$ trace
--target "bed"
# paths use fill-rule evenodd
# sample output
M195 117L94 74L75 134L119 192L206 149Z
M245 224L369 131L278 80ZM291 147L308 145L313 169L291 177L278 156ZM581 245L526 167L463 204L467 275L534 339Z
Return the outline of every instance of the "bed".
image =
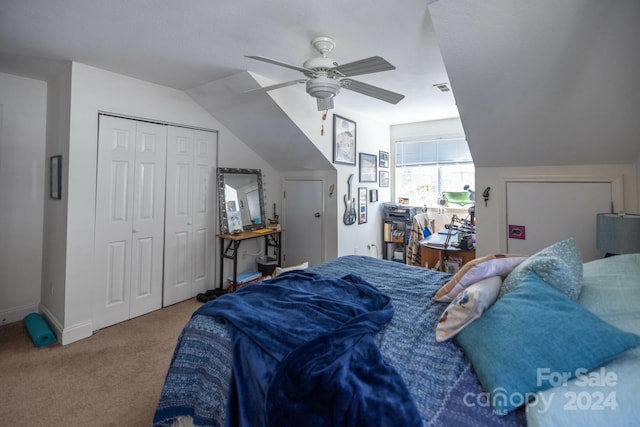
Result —
M359 345L365 344L367 363L384 371L385 384L392 384L394 392L389 394L383 389L366 387L373 400L344 406L344 397L336 402L354 421L342 421L342 425L382 425L368 418L367 404L384 406L386 400L398 408L397 425L450 426L502 426L553 425L543 413L531 418L528 402L501 413L493 406L477 373L469 350L461 337L469 327L452 339L436 340L436 331L442 322L443 313L452 303L431 300L442 288L452 282L452 275L375 258L354 255L342 257L301 271L288 272L272 280L246 287L236 293L206 304L195 313L180 335L164 384L154 418L154 426L229 425L285 425L300 425L295 416L286 414L289 407L302 408L302 412L327 411L326 407L318 409L313 401L289 401L306 393L291 388L293 380L281 369L267 380L283 386L290 394L259 384L247 389L243 383L247 370L253 369L254 362L245 360L252 350L234 327L243 322L242 318L227 319L228 326L221 317L211 314L227 301L259 288L267 294L270 288L308 281L312 288L316 280L322 280L323 288L333 289L327 298L338 297L341 301L350 300L352 296L339 294L340 287L356 287L360 295L366 295L372 306L379 303L372 318L380 319L390 313L389 319L380 322L377 329L371 329L371 348L366 347L367 339L357 340ZM306 356L316 348L312 346L302 351L290 351L303 356L302 360L270 355L268 360L277 359L276 366L308 366L311 362ZM314 418L310 414L305 425L327 425L326 420ZM332 395L311 390L312 400L327 402L322 396ZM281 412L280 418L271 418L260 408L270 408L270 412ZM624 265L634 265L638 274L639 259L625 260ZM247 312L247 317L262 301L256 299ZM625 344L630 348L640 343L629 337ZM242 413L256 411L263 414L256 418ZM382 408L380 414L372 412L377 417L389 416ZM234 305L222 308L232 312L239 307ZM297 341L288 351L303 346ZM625 318L623 326L635 323ZM637 357L630 356L631 363L638 363ZM259 394L260 398L250 403L246 402ZM254 319L245 319L248 328ZM327 343L320 349L326 353ZM489 269L488 276L497 271ZM259 377L267 375L261 370Z

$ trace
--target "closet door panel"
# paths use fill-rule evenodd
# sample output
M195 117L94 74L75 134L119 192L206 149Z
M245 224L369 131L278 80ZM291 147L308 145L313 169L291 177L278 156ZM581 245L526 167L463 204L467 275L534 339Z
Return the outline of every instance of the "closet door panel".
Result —
M193 147L194 143L192 130L183 128L169 127L168 132L167 167L166 215L165 222L165 277L163 305L167 306L192 297L191 291L192 273L191 265L192 237L192 199L193 177Z
M131 279L131 251L133 218L133 197L136 129L134 121L102 116L100 120L98 151L98 171L96 205L95 257L96 263L96 292L94 292L94 329L98 329L129 319L129 298Z
M130 318L161 308L162 304L163 270L165 178L166 170L166 141L167 135L166 126L162 125L142 122L137 122L135 167L132 242L132 272Z
M96 290L94 300L94 329L99 329L160 308L162 304L163 245L164 235L164 185L166 162L166 126L101 115L99 121L96 214L95 262L97 274Z
M107 308L112 308L116 306L122 306L126 301L125 297L128 286L128 241L113 241L108 244L106 265L107 266L106 304Z
M207 229L201 229L199 230L195 230L194 235L195 236L194 243L194 255L193 259L194 273L194 281L206 280L208 269L208 246L207 241L211 231Z
M203 131L194 131L195 146L194 161L195 175L193 212L193 227L196 234L193 243L194 247L193 268L194 273L192 295L214 287L215 279L213 275L214 267L215 229L217 222L215 216L217 209L214 201L217 200L215 193L215 151L217 134Z
M173 127L169 127L167 158L167 195L165 227L165 268L164 305L169 305L193 297L198 293L214 287L214 279L211 273L214 262L213 258L215 217L212 204L214 199L212 180L215 176L215 149L217 141L217 133Z

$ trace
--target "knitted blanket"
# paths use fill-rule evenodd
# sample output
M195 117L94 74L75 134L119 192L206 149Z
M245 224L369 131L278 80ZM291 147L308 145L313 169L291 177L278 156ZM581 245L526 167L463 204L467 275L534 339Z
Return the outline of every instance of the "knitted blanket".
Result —
M382 294L390 298L394 312L393 317L373 337L383 359L400 374L409 391L421 417L423 426L512 426L525 425L524 411L517 411L504 417L493 416L490 406L482 400L483 392L470 363L453 341L439 343L435 341L435 329L439 318L447 304L432 302L431 297L451 276L447 274L364 256L345 256L307 269L328 277L340 278L351 273L374 286ZM155 414L154 426L171 426L178 416L190 416L196 426L216 426L233 425L228 418L227 399L229 395L234 358L230 330L220 317L195 314L185 327L178 341ZM270 281L249 285L245 288L266 286Z

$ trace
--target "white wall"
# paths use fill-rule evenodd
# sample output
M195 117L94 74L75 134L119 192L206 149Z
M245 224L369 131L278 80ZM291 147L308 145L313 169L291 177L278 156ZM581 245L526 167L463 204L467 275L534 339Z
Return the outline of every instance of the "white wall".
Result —
M507 243L506 208L506 180L520 179L559 180L607 180L622 177L623 188L621 197L623 202L623 206L615 206L616 211L622 209L628 212L638 212L638 183L635 164L625 165L599 165L557 166L481 168L476 168L476 186L478 193L487 187L491 187L490 198L486 207L483 201L476 203L477 231L477 257L493 253L505 252ZM538 209L553 209L553 206L545 206L543 200L533 206Z
M65 304L65 277L66 265L67 219L69 144L71 92L71 62L65 69L47 83L47 136L45 152L45 158L55 155L62 155L62 200L49 199L45 194L44 205L43 233L42 282L40 296L40 308L54 325L55 331L61 331L63 327ZM49 176L45 176L45 192L49 185Z
M324 203L326 208L324 222L325 229L329 234L325 236L325 248L324 255L326 260L340 256L354 254L376 256L376 249L366 247L372 243L378 246L377 256L381 256L382 234L382 202L390 201L390 188L380 188L378 183L359 183L358 167L360 162L356 159L356 166L333 164L335 170L327 171L297 171L286 175L290 177L326 177L327 188L333 184L335 189L332 197L325 193ZM323 112L316 111L316 101L297 88L267 92L287 115L305 134L308 138L330 162L333 157L333 113L356 122L356 158L360 152L378 155L378 150L389 151L389 126L370 119L354 111L346 110L340 106L340 95L334 100L335 108L329 111L324 122L322 118ZM356 197L358 187L367 187L367 189L378 189L379 201L374 203L368 203L368 221L364 224L344 225L342 220L345 207L344 198L348 191L347 179L352 172L354 176L352 187L352 197ZM273 83L255 76L263 85ZM324 135L320 132L324 127Z
M49 167L45 164L45 153L46 94L47 90L46 82L0 73L0 324L21 320L26 314L37 311L40 294L42 247L42 227L45 172Z
M67 229L65 282L59 286L54 284L53 294L64 291L64 313L59 313L60 307L47 307L62 330L58 332L63 345L88 336L92 333L93 261L97 143L98 112L102 111L197 127L219 130L219 165L252 167L266 169L267 186L276 187L280 178L238 140L182 91L160 86L73 62L71 72L70 124L68 144L69 158L67 164L68 176L66 194L67 214L66 223ZM46 225L49 229L65 225L60 222Z
M356 166L337 164L335 166L338 172L336 190L337 213L338 245L338 256L353 254L366 255L382 257L382 249L383 241L382 234L383 224L382 203L386 202L391 200L391 187L379 188L379 182L371 183L359 183L359 169L360 164L358 156L361 152L378 156L380 150L390 152L390 127L371 120L355 112L338 110L334 113L349 119L356 121ZM357 191L359 187L367 187L367 194L370 189L378 189L378 202L368 202L367 223L363 224L344 225L342 220L345 209L344 197L348 192L348 186L347 181L350 174L354 174L351 191L352 198L356 198L356 211L357 209ZM376 254L376 248L368 249L368 244L375 244L378 249ZM333 127L331 121L330 130ZM333 154L331 149L331 159ZM378 176L380 170L378 166Z

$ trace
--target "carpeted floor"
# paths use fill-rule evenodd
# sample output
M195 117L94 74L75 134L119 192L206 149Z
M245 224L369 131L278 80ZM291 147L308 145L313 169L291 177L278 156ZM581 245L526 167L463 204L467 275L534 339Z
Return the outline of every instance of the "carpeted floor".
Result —
M193 299L186 301L101 330L90 337L65 346L56 343L46 347L35 348L22 321L0 327L0 426L150 426L162 386L178 335L192 314L202 304Z

